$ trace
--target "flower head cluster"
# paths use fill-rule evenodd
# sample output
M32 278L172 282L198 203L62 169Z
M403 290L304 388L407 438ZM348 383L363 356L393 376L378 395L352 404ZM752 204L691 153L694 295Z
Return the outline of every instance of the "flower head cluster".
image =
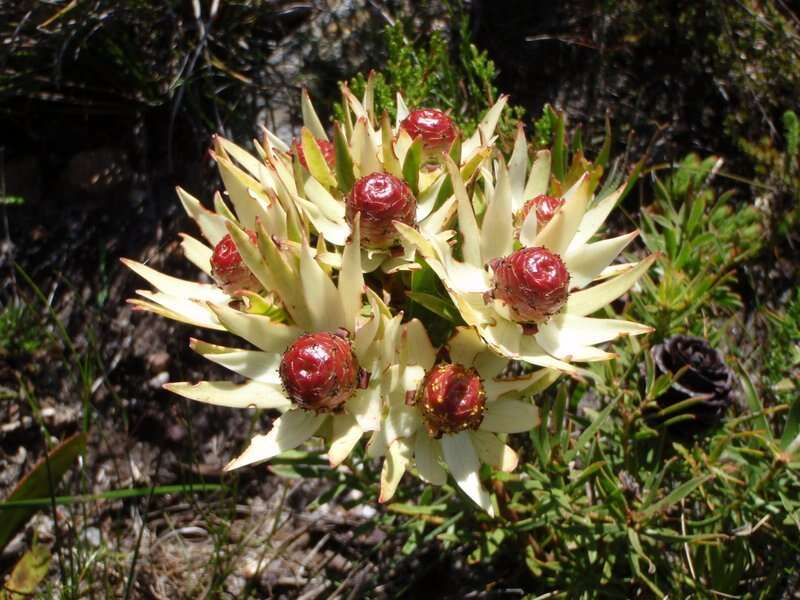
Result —
M135 261L124 262L153 287L130 301L138 308L206 329L226 331L241 341L232 347L191 339L193 351L245 378L245 382L215 381L169 383L166 389L192 400L237 408L276 409L282 413L266 433L256 435L227 469L263 462L314 437L324 438L331 465L339 465L367 434L366 456L382 458L381 501L390 499L407 470L432 484L444 484L449 470L459 487L482 508L493 513L493 503L479 476L481 462L506 471L514 470L519 458L503 436L532 429L538 418L530 396L563 373L580 373L574 362L605 360L614 355L594 346L620 336L648 331L636 323L588 316L626 292L646 270L651 260L610 265L636 233L606 240L592 241L623 189L595 196L589 173L552 187L548 152L539 152L529 169L527 143L520 129L508 166L494 146L494 131L506 103L504 96L489 110L473 134L464 139L450 116L432 107L409 110L398 93L395 123L374 113L372 77L361 100L343 86L344 120L325 129L305 92L301 99L304 128L290 145L266 130L253 155L222 136L214 139L212 151L226 190L215 195L212 210L180 188L179 199L205 239L184 235L181 245L187 259L208 277L202 282L177 279ZM428 336L429 323L405 316L414 302L431 302L459 313L466 326L451 327L448 341L436 348ZM438 277L447 295L409 288L413 272L424 269ZM508 375L511 359L543 367L516 378Z

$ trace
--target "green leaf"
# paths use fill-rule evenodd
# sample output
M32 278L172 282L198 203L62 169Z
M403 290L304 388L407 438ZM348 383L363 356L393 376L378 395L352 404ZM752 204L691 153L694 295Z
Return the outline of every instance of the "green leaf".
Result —
M551 106L547 105L545 110L549 112L551 120L555 125L553 134L552 157L552 168L554 176L563 183L566 172L567 158L567 150L565 138L565 124L563 114L557 111Z
M415 197L419 196L419 172L422 162L422 137L417 137L408 150L403 165L403 177L410 187Z
M793 440L800 436L800 400L795 399L787 416L780 442L781 449L784 450L791 444Z
M685 482L677 487L665 497L658 501L646 507L641 513L643 517L648 518L670 507L689 495L697 488L713 477L710 475L702 475Z
M701 223L701 220L705 211L705 196L702 194L695 194L689 201L691 206L685 227L685 234L691 239L695 231Z
M752 381L740 363L739 365L740 379L744 392L746 402L751 411L758 416L754 419L756 427L763 430L770 439L775 439L764 412L764 407Z
M569 402L568 390L566 384L562 384L559 388L552 410L552 420L554 428L553 433L553 439L557 439L560 438L565 422L564 416L566 412L566 408Z
M608 418L620 399L616 398L609 403L598 415L597 417L581 434L573 447L565 453L564 458L565 462L569 462L575 458L580 450L589 443L589 442L600 429Z
M303 128L301 132L301 136L303 151L309 171L314 178L327 188L335 188L337 184L336 180L328 165L322 152L316 140L310 130Z
M434 295L422 292L407 291L406 293L409 298L421 305L425 308L455 324L459 324L463 323L460 314L451 301L446 300Z
M786 139L786 153L788 158L793 158L797 155L800 148L800 120L798 120L797 114L790 109L783 114L782 119L784 127L784 132Z
M33 596L38 586L47 574L51 559L51 555L48 547L42 544L35 544L21 557L14 567L10 576L4 585L4 590L0 596L0 600L21 600Z
M17 510L21 508L39 508L46 507L52 504L61 505L94 502L102 500L119 500L129 498L174 494L219 491L223 491L229 489L223 484L177 484L162 486L119 489L93 494L32 498L23 500L10 500L0 504L0 511L6 511Z
M335 166L337 179L339 184L339 189L345 194L349 193L353 186L355 181L352 158L344 135L339 125L334 125L334 139L336 158L336 162Z
M598 461L589 465L578 473L577 478L570 482L568 489L573 490L581 486L592 476L606 465L606 461Z
M67 439L51 450L45 458L39 461L29 473L20 481L7 500L12 501L22 501L55 495L55 486L75 461L79 455L85 451L87 435L84 431ZM4 513L0 523L0 551L4 548L15 534L35 513L36 508L17 508Z
M532 385L524 390L524 394L528 396L534 396L539 394L549 387L559 379L562 373L551 368L545 375L540 378Z
M269 470L278 476L292 479L313 478L320 478L332 473L332 471L327 460L318 452L313 452L298 450L290 450L284 452L270 460Z
M549 423L550 421L550 414L552 407L550 400L545 400L540 407L539 412L539 426L531 431L531 439L540 461L542 468L547 468L551 462L552 450L550 439Z
M442 503L429 505L419 505L404 503L391 503L386 506L388 511L409 516L432 515L436 513L445 511L447 509L447 505Z
M659 418L663 418L677 413L680 414L686 411L687 413L691 407L704 402L709 399L713 398L713 394L705 394L703 395L692 396L684 400L677 402L658 411L655 416Z
M455 138L450 148L450 156L456 164L460 164L461 155L462 151L462 140L461 135L462 134L458 133Z
M399 160L395 154L393 143L393 135L388 113L384 112L381 122L383 165L385 170L396 177L402 177L402 169Z
M606 115L605 122L605 134L603 144L599 153L595 161L595 164L605 168L609 161L612 142L612 133L610 119L608 115Z

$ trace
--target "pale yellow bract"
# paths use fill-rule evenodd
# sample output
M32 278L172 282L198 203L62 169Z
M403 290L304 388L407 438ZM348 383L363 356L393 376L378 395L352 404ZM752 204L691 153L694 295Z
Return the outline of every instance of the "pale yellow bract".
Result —
M177 279L131 259L123 262L152 286L130 301L135 307L205 329L226 331L250 344L246 347L219 345L192 339L192 350L247 379L242 385L226 381L174 382L164 387L185 398L226 407L276 409L282 413L266 433L255 435L241 454L226 465L227 470L266 461L317 436L324 437L331 466L339 465L368 433L367 456L383 458L380 501L391 499L404 473L410 471L431 484L444 484L449 470L458 486L482 509L494 513L490 494L478 480L481 462L506 472L516 468L518 456L498 435L528 431L538 423L537 409L528 396L554 381L561 372L581 373L571 362L605 360L613 355L594 346L622 335L642 334L649 329L636 323L587 317L627 291L650 266L652 257L635 264L610 265L636 232L608 240L592 241L623 189L593 200L586 174L564 193L564 206L540 232L532 210L515 239L514 218L527 198L547 191L550 178L550 153L540 151L528 171L528 145L520 129L508 167L494 146L496 127L508 99L501 97L487 112L474 134L460 144L460 150L434 164L417 164L417 228L395 224L404 240L402 252L362 249L357 218L351 227L345 217L346 183L380 170L402 178L415 141L398 125L410 110L398 94L396 123L376 116L373 104L374 80L370 77L362 100L343 87L345 121L334 124L338 156L352 172L328 165L317 142L329 138L306 92L300 96L304 125L300 136L308 169L301 167L287 143L268 131L255 144L256 156L218 135L212 147L227 194L215 194L212 212L181 188L179 199L204 239L182 234L184 255L210 280L213 248L228 234L260 288L227 293L215 284ZM486 394L486 412L479 428L432 439L412 398L427 372L441 357L420 320L407 320L391 303L389 293L373 283L391 277L402 279L421 266L421 257L437 274L468 327L457 328L444 349L450 360L479 371ZM304 333L346 331L365 378L339 411L314 413L294 406L287 397L278 372L283 352ZM563 311L529 336L501 305L485 296L491 289L490 260L510 254L519 245L545 247L563 256L574 288ZM544 368L520 377L502 378L511 358ZM379 270L371 287L365 286L365 274ZM461 261L452 252L458 238Z
M528 199L547 192L550 178L550 152L541 151L527 172L527 143L521 128L508 167L501 158L478 171L481 185L476 182L472 198L456 165L448 159L447 163L457 202L457 232L447 229L448 223L439 231L418 230L396 223L407 244L418 251L440 278L466 323L476 329L491 348L506 357L573 374L582 372L571 362L587 362L607 360L615 356L594 346L625 335L638 335L651 331L651 327L623 320L594 318L588 316L627 292L656 259L651 256L637 263L610 264L637 235L637 231L606 240L591 241L622 194L626 184L599 199L591 198L589 173L585 173L564 193L562 206L545 226L538 231L535 209L528 212L515 240L514 221ZM538 326L533 334L514 319L501 301L491 298L493 286L490 262L505 257L520 247L543 247L562 257L570 276L571 292L563 311ZM480 194L486 207L480 223L475 213L475 194ZM452 240L460 233L462 261L454 258Z

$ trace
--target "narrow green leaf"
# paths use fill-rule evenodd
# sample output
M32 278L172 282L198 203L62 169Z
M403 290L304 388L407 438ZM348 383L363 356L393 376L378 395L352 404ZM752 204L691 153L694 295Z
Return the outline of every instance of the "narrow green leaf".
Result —
M406 293L409 298L434 313L454 323L461 323L463 322L457 309L451 302L434 295L422 292L407 291Z
M553 143L551 151L552 157L552 169L554 176L563 183L566 172L567 158L567 150L565 138L565 125L563 113L558 112L552 106L547 105L546 110L550 115L551 120L555 124L553 135Z
M53 487L58 484L66 472L85 450L87 435L84 431L65 440L49 452L46 458L40 460L28 474L21 480L8 498L8 502L16 502L51 496L55 494ZM5 513L0 521L0 551L4 548L16 533L34 514L35 508L21 507Z
M685 227L685 234L691 239L694 233L701 224L701 220L704 214L706 205L705 200L705 196L702 194L696 194L690 199L691 206Z
M598 461L589 465L581 471L579 473L577 478L570 483L568 489L573 490L581 486L592 476L606 465L606 461Z
M670 507L689 495L697 488L713 477L710 475L702 475L694 478L680 485L671 492L665 497L658 501L648 506L640 512L643 517L648 518Z
M144 497L152 495L161 495L219 491L229 489L221 484L180 484L174 485L138 488L127 488L114 490L93 494L33 498L22 500L11 500L0 503L0 511L10 510L16 510L24 508L39 508L49 506L53 503L57 505L64 505L93 502L104 500L117 500L129 498Z
M543 376L532 385L524 390L524 393L529 396L534 396L539 394L549 387L559 379L561 375L561 372L551 369Z
M432 515L438 512L444 512L447 508L447 504L417 505L405 503L391 503L386 506L388 511L410 516L427 515Z
M605 116L605 134L603 144L599 153L595 161L595 164L605 168L609 160L612 142L612 133L610 119L608 115Z
M574 153L582 152L584 148L583 145L582 133L582 129L579 124L575 129L572 136L571 145L571 151Z
M309 171L313 177L328 189L336 187L337 183L335 178L329 167L321 150L315 138L309 129L303 128L301 132L301 136L303 151Z
M763 430L768 437L772 440L774 437L764 412L764 407L752 381L744 368L739 364L740 379L744 392L745 399L748 406L751 411L759 416L754 419L756 427Z
M340 191L346 194L350 192L354 184L355 180L353 166L353 162L346 139L339 125L334 125L334 138L336 158L336 162L335 169Z
M456 136L450 148L449 154L450 156L456 164L460 164L462 149L462 140L460 132Z
M800 400L796 399L795 398L787 416L780 442L781 449L784 450L800 435Z
M568 397L567 384L562 384L558 391L552 412L553 430L553 438L558 439L563 429L565 422L564 417L569 398Z
M403 165L403 177L410 187L415 197L419 195L419 172L422 161L422 137L417 137L408 150Z
M620 399L616 398L609 403L598 415L596 419L582 432L575 444L571 449L566 452L564 456L565 462L569 462L575 458L580 450L589 442L600 429L608 418Z
M695 405L702 403L709 399L713 398L713 394L706 394L704 395L697 395L675 403L657 412L655 416L661 418L677 413L683 412Z
M542 404L539 410L539 414L540 422L538 427L533 430L532 440L543 468L547 468L551 461L552 449L550 442L550 433L549 428L550 418L550 414L552 410L552 402L547 398Z
M393 134L388 113L384 111L381 123L383 165L385 170L396 177L403 177L402 169L399 160L395 154L393 143Z
M636 163L631 171L627 181L626 186L619 198L617 199L618 204L621 203L634 187L645 166L647 158L646 157Z

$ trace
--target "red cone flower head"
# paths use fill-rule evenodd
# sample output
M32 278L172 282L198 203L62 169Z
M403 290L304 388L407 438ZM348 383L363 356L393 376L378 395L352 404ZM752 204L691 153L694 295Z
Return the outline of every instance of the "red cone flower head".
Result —
M424 148L429 151L446 151L451 145L457 134L457 129L451 118L443 112L437 109L425 108L412 111L401 123L400 127L406 131L412 139L422 138Z
M567 300L569 285L569 273L562 259L556 254L543 247L531 247L521 249L502 259L496 260L492 266L494 271L494 297L507 304L514 319L519 322L535 324L544 322L561 308Z
M482 422L485 410L485 392L480 377L475 370L458 364L440 363L428 372L418 392L417 401L427 423L428 430L432 436L439 437L443 434L450 434L469 429L476 430Z
M412 227L416 225L416 200L409 186L403 181L388 173L376 172L357 180L352 190L346 199L346 218L352 227L356 214L360 213L360 222L361 242L363 246L374 249L389 248L397 243L399 236L393 224L394 221L399 221Z
M521 210L519 221L521 225L525 220L531 210L535 209L537 221L538 229L542 229L549 222L564 203L564 199L545 195L539 195L525 202Z
M228 294L243 289L258 291L261 287L258 281L246 266L230 234L227 234L215 247L211 259L212 275L216 282ZM247 229L247 233L254 246L257 242L256 232Z
M336 156L334 144L328 141L321 139L316 139L317 144L322 152L323 156L329 167L333 168L335 166ZM308 165L306 160L301 141L296 139L293 144L298 160L304 168L308 169Z
M317 412L334 411L349 398L357 386L359 367L350 343L344 336L332 333L314 333L301 336L284 353L279 368L279 375L289 398L301 408Z

